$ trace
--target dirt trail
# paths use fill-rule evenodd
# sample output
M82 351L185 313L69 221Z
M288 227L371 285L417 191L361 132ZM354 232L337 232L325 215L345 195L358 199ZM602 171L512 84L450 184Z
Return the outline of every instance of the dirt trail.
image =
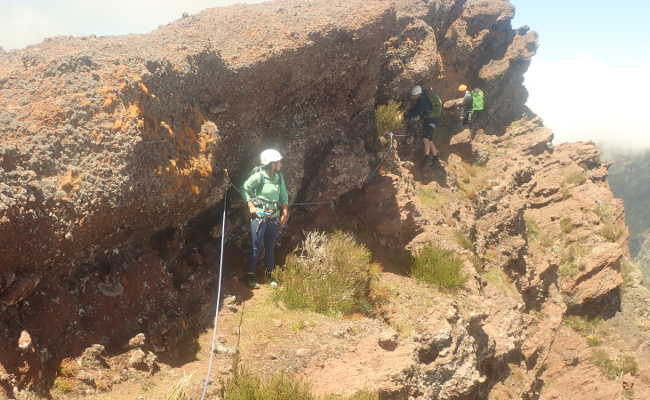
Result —
M236 280L227 282L228 296L235 295L239 301L223 307L219 315L219 341L233 351L240 339L241 365L261 376L282 373L295 374L311 384L316 394L338 394L347 395L366 388L375 389L386 383L393 374L397 375L412 363L415 343L406 339L411 335L417 318L429 313L443 314L448 301L440 300L438 305L423 299L431 289L408 278L390 273L383 273L381 283L397 295L389 308L392 314L401 314L400 325L403 330L399 345L394 349L387 350L378 345L380 335L393 327L386 323L358 315L347 317L329 317L314 313L288 310L272 301L273 289L264 284L244 302L239 300L250 294ZM131 400L141 397L148 400L164 399L174 385L189 375L188 393L192 399L201 393L203 380L206 373L211 343L211 331L205 331L197 338L198 350L193 360L178 366L160 363L161 370L152 376L114 385L110 392L83 396L90 400ZM209 392L213 397L221 380L229 378L234 360L231 354L217 354ZM55 395L55 399L68 397ZM241 321L241 338L238 334Z

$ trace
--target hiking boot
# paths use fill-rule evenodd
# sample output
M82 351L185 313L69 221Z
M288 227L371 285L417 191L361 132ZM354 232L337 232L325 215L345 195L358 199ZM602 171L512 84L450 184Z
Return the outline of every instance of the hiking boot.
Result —
M247 286L251 289L258 289L259 287L258 283L256 282L256 278L254 274L248 274L246 278L246 282Z
M438 158L438 156L431 156L430 158L430 162L431 166L435 166L437 162Z

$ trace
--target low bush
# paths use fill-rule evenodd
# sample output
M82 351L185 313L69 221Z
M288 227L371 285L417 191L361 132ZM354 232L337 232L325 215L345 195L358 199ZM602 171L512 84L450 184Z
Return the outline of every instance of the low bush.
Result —
M388 104L377 107L375 114L376 128L377 133L380 143L386 144L388 134L391 132L398 134L403 133L404 129L404 123L403 112L399 103L391 100Z
M457 231L453 234L458 245L462 248L466 250L472 250L473 248L473 243L463 232Z
M221 398L231 400L379 400L377 395L367 391L362 391L350 396L331 396L319 397L312 394L310 386L297 378L287 375L282 374L263 379L239 367L233 376L223 384L221 391Z
M566 217L565 217L560 220L560 227L563 233L568 234L573 230L574 226L570 218Z
M614 360L611 359L608 353L603 350L599 349L592 352L591 362L601 371L601 373L609 379L613 380L627 374L638 375L638 364L635 358L629 355L624 355Z
M437 207L441 204L442 201L431 188L426 188L426 187L419 190L416 195L417 197L424 207L432 208Z
M611 242L616 242L622 236L624 231L622 227L621 227L614 221L609 220L603 222L603 227L599 230L600 235L606 239Z
M322 400L379 400L379 396L375 393L368 391L361 391L349 397L335 396L327 396Z
M580 266L573 262L568 262L570 263L565 263L560 265L558 272L559 276L563 278L569 278L573 277L578 274L580 270Z
M582 258L586 253L587 251L583 246L578 243L573 243L564 247L560 255L560 266L558 272L561 278L568 278L573 277L585 268Z
M617 222L614 214L612 210L609 206L599 203L593 210L596 215L598 215L603 225L599 231L600 235L609 241L615 242L624 234L624 229Z
M578 186L584 184L587 180L587 178L584 172L580 171L581 172L575 172L565 177L565 183L569 185L573 185Z
M621 273L624 280L623 287L630 287L634 285L634 276L633 278L634 271L634 267L631 261L625 256L621 261Z
M189 389L190 387L193 374L183 376L175 385L174 385L166 396L165 400L189 400L191 397L189 393Z
M69 377L59 376L54 380L53 384L53 388L61 393L66 394L74 392L77 386L75 380Z
M279 400L314 400L310 387L298 379L285 375L277 375L265 380L243 369L239 369L234 373L233 377L224 384L222 389L221 398L232 400L264 400L268 399Z
M525 222L527 231L529 237L533 238L537 238L539 236L540 232L539 227L536 221L530 218L525 218Z
M378 277L378 271L370 263L371 258L368 249L355 241L351 234L340 232L330 234L311 232L294 253L288 256L284 267L277 270L274 274L280 285L274 296L276 301L282 301L288 308L309 310L320 313L332 315L342 315L358 312L367 313L372 310L371 290Z
M464 286L468 278L462 271L463 262L455 252L441 248L432 244L428 244L423 248L420 251L415 257L411 272L413 277L424 282L435 285L441 288L450 289L456 289Z
M587 340L587 344L591 347L595 347L601 345L604 338L608 336L608 333L606 329L602 327L602 319L600 318L588 319L577 316L569 316L564 320L564 324L580 334Z
M519 298L519 293L511 279L508 276L500 267L493 267L483 273L482 272L482 277L489 283L493 286L498 289L503 293L513 298Z

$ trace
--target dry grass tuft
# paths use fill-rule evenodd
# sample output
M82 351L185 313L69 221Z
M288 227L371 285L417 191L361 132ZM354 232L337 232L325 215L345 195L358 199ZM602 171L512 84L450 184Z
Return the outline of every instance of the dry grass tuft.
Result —
M360 244L348 233L338 232L331 234L311 232L294 254L288 256L285 266L273 273L281 284L274 296L276 301L282 301L288 308L309 310L324 314L335 315L344 315L358 312L368 314L373 311L372 297L372 289L378 278L379 270L370 263L370 253L367 248Z
M468 278L462 271L463 262L455 252L441 248L432 244L427 244L416 256L412 268L412 276L421 281L446 289L457 289L464 286Z

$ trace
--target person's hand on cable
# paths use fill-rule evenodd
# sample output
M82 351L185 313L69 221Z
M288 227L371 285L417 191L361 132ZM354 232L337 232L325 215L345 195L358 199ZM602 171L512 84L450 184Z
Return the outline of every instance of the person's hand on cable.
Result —
M257 210L253 203L254 202L249 201L248 204L249 211L251 219L256 219L258 215L257 214Z
M285 205L282 209L282 210L280 218L280 225L285 226L288 220L288 207L286 206Z

